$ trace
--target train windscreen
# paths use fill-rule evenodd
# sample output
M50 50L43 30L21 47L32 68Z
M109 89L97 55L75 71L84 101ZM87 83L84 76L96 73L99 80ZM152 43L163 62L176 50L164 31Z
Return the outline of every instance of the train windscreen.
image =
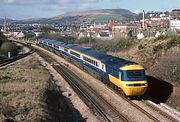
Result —
M138 81L147 80L145 73L145 71L143 70L125 70L127 71L122 71L121 76L121 80L124 81Z

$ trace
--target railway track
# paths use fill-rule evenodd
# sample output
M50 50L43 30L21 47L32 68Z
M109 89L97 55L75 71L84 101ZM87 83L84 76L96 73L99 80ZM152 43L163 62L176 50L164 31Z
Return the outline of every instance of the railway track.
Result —
M144 103L142 104L144 104L159 115L159 116L163 116L167 121L172 122L178 122L178 120L180 120L179 118L177 119L174 117L168 114L164 111L153 105L146 101L145 98L143 98L139 100L131 100L122 95L121 94L122 91L121 90L119 91L120 90L115 91L112 86L107 86L114 91L122 98L127 102L140 111L144 114L151 119L156 122L159 122L163 120L157 118L156 116L151 114L153 112L150 112L140 106L140 104Z
M102 102L103 100L100 99L104 99L100 97L102 96L98 96L97 93L92 90L92 88L85 83L82 84L81 81L82 80L71 71L69 70L65 67L57 63L57 62L50 58L47 58L47 56L45 56L51 63L54 68L57 71L63 76L65 80L69 82L69 83L77 93L81 94L81 98L83 96L84 100L85 98L89 103L87 104L93 105L95 109L99 109L95 111L97 111L104 119L104 120L109 121L120 121L120 120L124 121L128 121L129 120L125 117L119 114L119 113L113 106L108 103ZM117 94L127 102L137 109L142 113L152 120L153 121L158 122L163 121L152 114L148 111L143 108L131 100L128 99L122 96L119 93ZM149 105L144 101L142 100L141 102L145 104L150 107L151 107L152 110L156 111L159 115L165 117L163 118L167 118L165 120L176 122L177 120L171 116L155 107ZM107 113L100 113L103 112L103 108L109 109L112 111L108 112L111 113L107 115ZM101 101L100 104L101 105L95 105L93 102L94 100L96 102ZM106 104L110 107L102 107L102 103ZM87 90L87 89L93 93L86 92L88 93L86 93L82 92ZM110 115L113 113L114 116L110 118ZM89 96L93 96L95 98L89 98ZM90 102L88 101L92 101L92 102ZM115 110L112 110L113 108ZM80 88L78 87L81 86ZM115 112L112 112L113 111ZM113 118L115 119L112 119Z
M155 111L157 112L169 120L169 121L172 121L172 122L178 122L180 120L180 118L177 118L177 119L174 117L171 116L171 115L168 114L167 112L164 111L149 102L147 102L145 99L142 99L142 102ZM179 119L178 121L177 119Z
M144 104L152 110L158 114L164 117L167 121L172 122L178 122L178 120L173 117L172 116L168 114L164 111L160 109L146 101L145 100L144 98L139 100L131 100L127 98L124 96L122 96L120 92L123 92L121 91L115 91L117 94L127 102L140 111L144 114L151 119L156 122L160 122L163 120L158 119L156 116L151 114L153 112L149 112L141 107L140 104L144 103L142 104ZM114 92L114 90L111 86L107 86L110 87ZM135 101L137 102L134 102Z
M93 106L93 110L94 110L102 117L104 121L110 122L114 121L117 122L121 121L126 122L128 122L128 119L125 117L110 104L99 95L83 81L76 75L71 71L64 66L58 63L52 59L50 58L46 55L38 51L38 54L42 57L48 62L49 62L56 71L66 80L77 94L83 99L86 104L92 108Z
M23 43L18 42L14 41L14 42L19 43L31 49L29 50L31 51L26 52L28 53L21 54L15 57L8 59L7 59L0 61L0 67L3 67L4 66L12 63L25 57L34 53L35 51L32 47L28 46L27 46Z

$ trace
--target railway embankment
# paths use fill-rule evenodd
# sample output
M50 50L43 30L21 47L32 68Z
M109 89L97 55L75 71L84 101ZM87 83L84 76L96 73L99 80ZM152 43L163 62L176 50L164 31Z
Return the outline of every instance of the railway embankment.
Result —
M73 114L71 110L73 109L78 113L73 107L70 110L68 107L66 98L55 84L55 81L47 69L43 66L41 61L39 60L38 59L38 55L34 54L25 58L13 65L4 68L0 70L0 121L59 121L61 120L74 121ZM81 119L81 115L79 113L79 119Z

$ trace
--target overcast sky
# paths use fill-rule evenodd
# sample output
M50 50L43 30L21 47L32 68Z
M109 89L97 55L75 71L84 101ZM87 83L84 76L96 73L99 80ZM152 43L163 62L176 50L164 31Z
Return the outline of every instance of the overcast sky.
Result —
M104 9L115 9L120 8L127 9L133 12L141 12L142 10L149 11L166 11L166 10L170 11L174 9L180 8L180 0L0 0L0 18L2 18L6 15L8 18L19 19L36 18L51 17L62 14L66 12L79 11L85 10Z

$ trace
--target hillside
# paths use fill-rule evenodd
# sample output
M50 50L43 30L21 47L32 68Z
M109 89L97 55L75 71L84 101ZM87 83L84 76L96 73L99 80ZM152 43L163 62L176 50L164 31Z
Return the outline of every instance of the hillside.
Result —
M128 10L124 9L103 9L99 10L91 10L87 11L73 12L65 13L65 14L54 17L51 19L56 21L58 20L62 21L66 20L73 23L83 23L83 22L87 23L96 22L96 23L103 22L108 22L109 19L127 20L131 20L135 19L136 16L137 15Z
M51 23L66 24L70 24L74 23L78 24L87 23L102 23L106 22L107 23L109 19L127 20L133 20L135 19L137 15L128 10L124 9L102 9L100 10L91 10L87 11L71 12L65 13L61 15L56 16L51 18L47 18L31 19L23 20L15 22L18 23Z

